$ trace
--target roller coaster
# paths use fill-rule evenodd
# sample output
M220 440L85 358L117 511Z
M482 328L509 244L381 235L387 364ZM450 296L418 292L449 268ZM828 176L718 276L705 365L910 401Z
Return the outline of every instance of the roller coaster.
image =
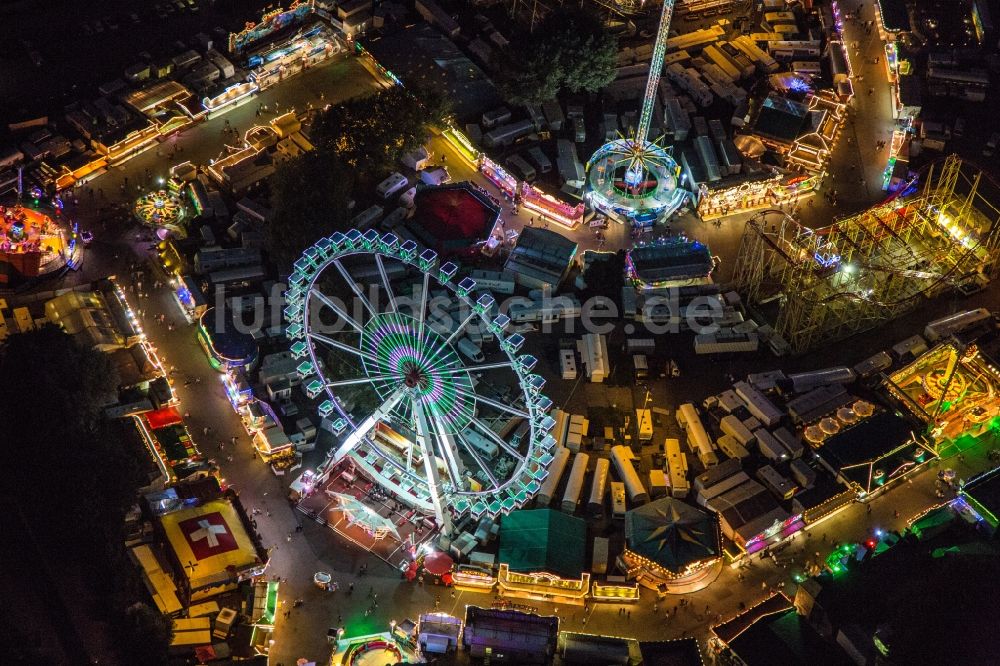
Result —
M772 326L796 354L877 327L917 307L925 299L933 298L979 276L994 277L1000 255L1000 210L980 191L985 186L996 191L997 184L989 180L983 183L983 171L953 155L927 167L921 189L911 187L905 196L898 196L822 229L808 229L782 211L763 211L748 222L743 234L733 275L737 290L753 310L764 311L769 303L777 302L777 314Z

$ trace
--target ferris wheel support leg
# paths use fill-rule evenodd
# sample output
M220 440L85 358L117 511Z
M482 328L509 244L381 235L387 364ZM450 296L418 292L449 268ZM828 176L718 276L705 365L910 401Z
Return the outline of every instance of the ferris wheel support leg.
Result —
M448 430L441 418L436 416L431 416L431 422L436 433L437 446L441 455L444 459L449 471L449 475L453 485L458 490L463 477L464 466L458 456L454 441L454 437Z
M358 332L362 332L363 328L355 319L350 316L332 300L324 294L316 289L311 289L309 293L319 299L325 305L333 311L336 315L342 319Z
M334 464L338 463L348 454L360 444L370 430L380 421L388 417L389 413L404 399L406 393L401 389L397 389L385 402L363 421L354 428L334 454L333 459Z
M351 289L368 311L371 316L374 318L377 314L374 308L362 291L338 259L334 259L332 262L340 273Z
M426 481L436 519L443 532L450 535L452 531L450 513L445 504L440 478L438 473L435 453L432 444L429 426L426 419L426 415L415 399L411 402L417 441L422 450L425 470Z
M383 260L381 255L375 254L375 259L379 273L388 297L388 312L393 312L397 310L396 300L384 266Z

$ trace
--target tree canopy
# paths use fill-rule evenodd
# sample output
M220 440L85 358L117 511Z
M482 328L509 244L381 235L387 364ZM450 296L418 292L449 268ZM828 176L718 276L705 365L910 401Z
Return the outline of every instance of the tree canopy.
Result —
M397 161L406 153L422 145L429 135L431 125L439 123L449 115L450 109L447 99L439 91L431 89L409 90L398 85L369 96L351 99L330 107L318 118L310 135L318 149L331 152L351 167L364 169L364 173L381 174L394 168Z
M5 501L18 507L19 539L28 540L47 562L57 561L66 580L87 588L80 597L94 601L94 617L106 617L124 638L125 610L142 591L125 550L125 515L134 502L141 478L138 456L145 454L135 440L135 427L127 421L108 421L102 417L102 409L117 392L118 378L106 354L82 346L55 326L47 326L35 331L9 337L0 351L0 404L6 405L0 450L5 462L0 468L0 493ZM146 655L166 654L166 645L149 638ZM162 663L153 657L142 661L126 660L121 663ZM51 581L54 586L64 587L64 581Z
M326 149L317 149L281 164L271 182L271 198L273 214L266 227L267 243L271 258L280 271L291 271L291 265L307 247L320 238L347 227L352 215L349 204L354 183L354 171L336 155Z
M617 38L606 30L598 18L580 9L565 7L552 12L538 25L533 33L522 40L516 40L517 52L509 54L508 73L501 81L501 87L507 99L524 104L537 104L554 99L559 92L596 92L610 83L615 75L617 49Z
M309 134L315 149L280 165L270 184L273 215L267 226L267 244L272 260L281 271L287 271L304 250L318 239L333 232L346 230L355 211L348 208L356 185L359 191L373 189L376 182L393 169L404 154L424 144L433 126L446 123L452 113L450 100L437 88L405 88L394 86L369 96L348 100L328 108L317 117Z

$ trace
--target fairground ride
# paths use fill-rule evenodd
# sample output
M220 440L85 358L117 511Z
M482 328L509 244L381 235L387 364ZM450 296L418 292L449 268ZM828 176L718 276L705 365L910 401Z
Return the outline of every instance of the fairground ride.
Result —
M525 505L538 491L547 472L556 440L548 433L556 422L547 413L553 402L540 393L545 379L532 372L537 359L518 353L525 340L519 334L506 332L511 320L498 312L494 298L469 278L457 279L458 265L440 262L436 253L409 240L401 243L395 235L353 230L321 239L297 260L290 278L285 311L292 354L303 360L297 369L308 397L316 399L319 416L331 423L339 438L325 469L333 469L349 456L358 470L403 504L434 518L437 527L448 533L454 520L467 513L477 516L502 514ZM358 282L376 285L365 293Z
M980 276L994 277L1000 252L1000 211L980 190L984 187L997 191L994 182L981 183L983 173L953 155L928 168L923 190L893 198L823 229L808 229L782 211L765 211L750 219L745 228L733 273L737 289L751 307L763 312L772 303L778 304L773 330L788 343L793 353L800 353L878 326L916 308L925 298L931 298Z
M626 216L635 226L649 226L677 211L689 197L680 184L680 169L667 148L662 145L662 139L650 140L649 135L655 102L667 44L675 0L667 0L663 3L638 125L634 135L615 139L601 146L587 162L587 197L595 208Z

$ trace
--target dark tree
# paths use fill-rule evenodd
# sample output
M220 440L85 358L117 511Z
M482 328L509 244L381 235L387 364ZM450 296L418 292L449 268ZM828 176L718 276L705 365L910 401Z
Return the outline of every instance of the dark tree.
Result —
M430 135L430 127L448 113L446 99L437 92L426 91L431 104L426 107L408 90L400 86L395 86L366 97L352 99L331 107L317 119L310 136L319 149L332 152L351 167L364 169L364 173L380 175L393 169L402 155L422 145Z
M126 608L119 632L120 650L127 663L155 666L167 663L167 654L174 632L171 618L143 603L136 603Z
M307 247L323 236L347 229L351 216L349 204L354 181L353 171L330 150L320 148L288 161L280 166L271 183L273 215L266 228L267 244L272 260L281 272L291 271L291 265Z
M50 326L9 338L0 350L0 404L4 404L4 436L0 438L0 452L6 462L0 468L0 493L5 501L16 508L22 527L20 538L29 540L46 564L40 570L52 572L58 564L65 579L85 587L80 596L95 604L94 612L121 624L126 606L136 599L135 569L125 553L125 514L134 503L140 476L137 456L145 454L134 445L135 428L130 422L104 420L101 410L116 399L118 379L107 355L84 346L57 328ZM48 587L64 588L64 580L49 580ZM122 663L158 663L155 659L139 661L127 659ZM149 654L160 644L150 641Z
M531 35L517 41L516 52L508 53L508 76L500 82L506 96L513 101L524 104L537 104L553 99L560 92L596 92L610 83L615 75L617 48L617 38L605 28L598 18L584 11L567 7L554 11L539 24Z

